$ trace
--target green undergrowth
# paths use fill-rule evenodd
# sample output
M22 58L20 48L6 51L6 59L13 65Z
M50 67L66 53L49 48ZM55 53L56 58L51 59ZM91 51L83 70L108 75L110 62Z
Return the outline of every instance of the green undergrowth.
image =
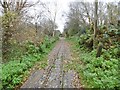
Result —
M27 50L24 55L22 55L17 61L17 57L15 61L15 59L6 63L2 64L2 77L0 77L2 81L2 85L3 89L11 88L15 88L15 86L20 84L21 82L22 84L23 79L27 74L28 76L29 70L29 69L33 67L34 66L36 62L42 62L42 65L41 63L40 68L45 68L47 65L47 59L42 59L46 57L50 50L54 47L55 43L56 42L58 38L53 38L49 39L48 37L45 37L45 39L43 43L37 46L30 42L29 41L26 45Z
M2 72L1 74L2 70L2 65L0 60L0 79L2 78ZM2 87L2 81L0 80L0 90Z
M115 90L120 89L120 82L119 77L120 79L119 70L120 72L119 67L119 60L120 60L115 53L115 50L112 49L108 50L103 50L103 55L102 53L101 57L96 58L96 50L89 51L89 50L83 47L80 47L78 43L78 37L75 37L67 39L71 44L72 42L72 47L73 53L77 55L77 57L73 57L73 58L72 62L68 63L66 66L67 69L74 69L77 73L78 71L78 73L82 80L81 81L81 82L84 86L86 88L93 88L110 89L114 90L115 88Z

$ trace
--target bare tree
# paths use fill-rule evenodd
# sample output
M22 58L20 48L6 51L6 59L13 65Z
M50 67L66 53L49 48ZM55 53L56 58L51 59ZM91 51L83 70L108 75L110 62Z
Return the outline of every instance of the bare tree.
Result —
M2 23L3 33L2 42L3 46L2 44L3 48L3 55L9 51L10 44L11 44L10 42L15 33L15 32L18 28L20 23L22 20L21 21L22 16L25 16L22 14L26 13L27 9L27 8L31 7L35 5L35 3L33 4L34 3L30 4L27 0L0 0L0 4L2 7ZM3 58L4 60L4 57Z
M56 19L58 11L58 3L56 2L52 3L54 2L46 4L43 5L44 9L45 7L46 12L45 16L48 18L52 25L52 34L53 32L52 36L54 37L54 32L55 34L54 30L56 29ZM55 8L51 10L49 7L49 5L50 5L53 4L54 7L52 8Z

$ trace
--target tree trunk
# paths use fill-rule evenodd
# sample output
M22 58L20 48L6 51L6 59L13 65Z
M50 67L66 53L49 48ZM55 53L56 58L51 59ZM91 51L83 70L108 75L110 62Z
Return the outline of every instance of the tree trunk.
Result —
M103 44L101 43L99 43L97 50L97 52L96 57L100 57L102 52Z
M120 2L119 0L118 7L118 26L120 26Z
M95 0L95 6L94 19L94 31L93 44L93 49L95 49L96 45L96 41L97 29L97 25L98 13L97 15L98 7L98 0Z

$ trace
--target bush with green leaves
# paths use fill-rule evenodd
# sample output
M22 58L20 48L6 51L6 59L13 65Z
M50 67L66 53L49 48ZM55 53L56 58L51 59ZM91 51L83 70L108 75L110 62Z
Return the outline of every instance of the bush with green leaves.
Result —
M119 75L118 70L119 72L118 63L118 59L110 58L108 59L103 56L105 55L100 56L102 57L97 58L95 57L95 53L94 51L90 53L85 53L87 52L82 51L81 57L80 57L82 61L85 65L83 67L85 68L81 70L84 70L82 71L83 73L84 78L90 86L90 87L99 88L115 88L119 87L119 77L118 77ZM109 53L108 57L110 55Z
M56 39L52 39L51 37L51 40L45 40L41 46L40 44L39 47L35 46L34 44L30 43L28 44L27 42L27 49L26 54L21 56L21 57L18 61L17 58L11 61L10 61L7 63L2 64L2 77L0 77L0 78L2 81L3 89L12 88L13 88L17 85L19 85L22 81L24 77L28 71L37 61L41 61L43 56L45 56L51 48ZM45 64L40 67L43 68L47 65L47 61L46 63L43 63ZM46 45L48 42L50 46L48 47L42 47L44 46L42 45L47 46ZM40 51L40 46L42 49L45 53L44 53Z
M116 89L120 88L119 71L119 59L120 61L119 57L116 57L117 54L119 50L115 47L116 48L112 48L108 50L103 49L102 54L100 57L96 58L96 50L89 51L84 47L78 47L78 40L77 42L76 38L72 37L72 39L68 39L74 43L74 49L76 49L77 53L78 51L80 56L78 61L74 60L72 63L68 64L68 67L71 69L77 70L75 71L78 72L82 80L81 80L85 86L85 87L90 88L102 88L106 89L110 88L112 89ZM82 64L78 64L81 62L82 62Z

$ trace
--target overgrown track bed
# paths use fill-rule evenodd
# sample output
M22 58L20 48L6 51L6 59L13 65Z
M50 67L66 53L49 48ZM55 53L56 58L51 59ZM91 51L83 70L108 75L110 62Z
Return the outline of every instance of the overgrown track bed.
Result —
M64 68L64 61L66 60L70 60L71 54L70 56L70 51L67 44L64 40L65 39L61 38L57 45L56 45L52 51L49 55L48 60L48 67L43 71L44 70L39 70L35 72L36 74L35 76L34 72L27 81L21 88L21 89L24 88L75 88L73 84L73 81L75 80L73 80L75 76L75 73L73 71L67 72L65 72L63 66ZM36 83L35 81L36 79Z

